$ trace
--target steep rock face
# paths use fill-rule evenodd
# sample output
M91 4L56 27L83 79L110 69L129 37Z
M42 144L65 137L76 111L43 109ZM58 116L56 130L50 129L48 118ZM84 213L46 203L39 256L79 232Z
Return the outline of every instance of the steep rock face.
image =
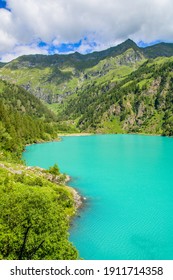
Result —
M143 58L144 60L144 56L139 52L141 51L137 51L131 48L129 50L125 52L123 56L120 56L120 59L118 56L117 62L119 65L123 65L134 64L137 62L142 60Z

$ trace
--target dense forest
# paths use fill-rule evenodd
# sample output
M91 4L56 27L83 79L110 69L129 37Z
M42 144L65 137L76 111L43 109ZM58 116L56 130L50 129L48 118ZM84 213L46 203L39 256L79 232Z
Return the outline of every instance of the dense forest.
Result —
M66 125L63 125L57 122L57 118L54 113L49 110L40 100L19 86L0 80L0 135L0 147L5 151L11 152L15 155L20 156L22 151L23 151L24 145L44 141L48 141L57 138L57 132L68 132L73 131L72 128Z
M75 259L79 258L77 250L74 247L68 240L68 232L70 219L75 213L76 209L74 203L72 190L64 186L66 180L66 176L60 173L57 164L48 170L26 167L21 160L21 154L26 144L34 143L40 141L46 141L57 138L57 133L61 127L56 121L55 115L47 109L45 105L35 97L18 86L8 83L4 81L0 81L0 214L0 224L1 228L0 235L0 259L16 260L37 259ZM65 130L68 130L66 125Z

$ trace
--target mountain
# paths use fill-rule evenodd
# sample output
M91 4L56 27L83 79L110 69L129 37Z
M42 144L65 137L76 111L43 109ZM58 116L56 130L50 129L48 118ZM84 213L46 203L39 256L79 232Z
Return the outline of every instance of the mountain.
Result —
M1 78L20 85L28 91L40 99L49 104L49 106L58 116L59 121L74 125L79 129L83 131L126 133L132 132L151 133L157 134L172 135L172 121L171 117L172 111L172 69L173 44L167 43L160 43L149 47L143 48L138 47L132 40L129 39L117 46L102 51L84 55L77 53L66 55L54 55L50 56L40 55L32 55L20 57L6 64L0 68L0 74Z
M82 88L82 91L68 101L65 107L59 115L61 119L70 119L77 120L77 126L82 130L87 131L91 131L99 133L145 133L154 134L173 135L173 77L172 73L173 65L173 57L169 58L158 58L151 61L149 60L144 63L135 71L128 75L123 79L117 81L99 82L93 82Z
M88 76L93 76L97 77L105 74L105 72L116 70L118 66L127 66L125 70L128 73L132 71L131 64L135 66L137 62L145 58L143 54L134 42L128 40L120 45L101 52L95 52L90 54L84 55L77 53L66 55L54 55L50 56L42 55L29 55L20 57L4 65L0 70L0 78L19 84L36 96L50 104L60 102L67 97L75 93L87 79ZM127 54L130 50L132 54ZM97 65L99 69L97 73ZM124 68L122 74L124 76ZM96 71L93 73L94 68Z
M0 62L0 68L4 67L6 63L4 63Z
M68 55L28 55L20 57L8 63L0 64L0 78L11 81L22 86L36 96L50 104L60 102L76 92L88 78L93 78L93 74L97 78L105 75L105 71L111 71L116 77L117 67L120 66L119 73L120 78L124 76L124 69L120 70L125 65L125 74L128 74L139 66L139 63L149 58L155 58L159 56L169 57L173 55L173 44L163 43L144 48L139 47L131 40L129 39L116 47L112 47L106 50L83 55L76 52ZM93 73L93 68L97 70Z
M169 57L173 56L173 44L171 43L160 43L158 44L144 48L143 51L144 55L148 58L155 58L161 56L165 57Z

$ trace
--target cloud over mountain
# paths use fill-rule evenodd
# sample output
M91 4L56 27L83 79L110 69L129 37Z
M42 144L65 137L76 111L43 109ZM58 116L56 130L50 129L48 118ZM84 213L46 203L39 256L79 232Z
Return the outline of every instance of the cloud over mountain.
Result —
M137 42L141 41L149 42L157 40L170 41L173 37L173 0L106 0L46 0L6 0L8 9L0 9L0 50L1 54L9 52L15 52L16 45L18 48L18 54L21 45L29 49L29 45L37 44L42 41L52 45L60 45L63 43L74 43L85 38L90 42L95 42L96 49L100 49L121 42L129 37ZM86 40L83 46L79 48L86 50ZM40 49L40 52L46 52L46 49Z

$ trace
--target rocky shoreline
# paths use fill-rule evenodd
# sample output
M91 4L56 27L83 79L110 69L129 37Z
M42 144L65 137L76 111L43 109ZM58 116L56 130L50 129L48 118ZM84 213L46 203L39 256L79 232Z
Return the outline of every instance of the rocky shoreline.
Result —
M81 196L77 190L73 187L69 186L65 186L70 189L72 193L75 207L76 211L81 208L83 207L84 203L84 202L86 199L85 197ZM66 175L65 183L67 183L71 181L71 177L68 175Z
M65 175L63 179L63 181L62 182L61 176L62 176L65 174L61 174L57 176L53 175L44 171L46 171L46 169L39 167L34 167L28 166L24 168L27 170L31 170L37 173L37 175L44 177L51 182L52 182L59 185L59 184L63 185L70 190L73 196L73 197L75 208L76 211L81 208L82 208L86 199L86 198L80 195L78 191L74 188L70 186L67 186L66 184L71 181L71 177L69 175Z
M73 196L75 207L76 211L77 210L83 207L85 199L85 198L80 195L73 187L72 189Z

